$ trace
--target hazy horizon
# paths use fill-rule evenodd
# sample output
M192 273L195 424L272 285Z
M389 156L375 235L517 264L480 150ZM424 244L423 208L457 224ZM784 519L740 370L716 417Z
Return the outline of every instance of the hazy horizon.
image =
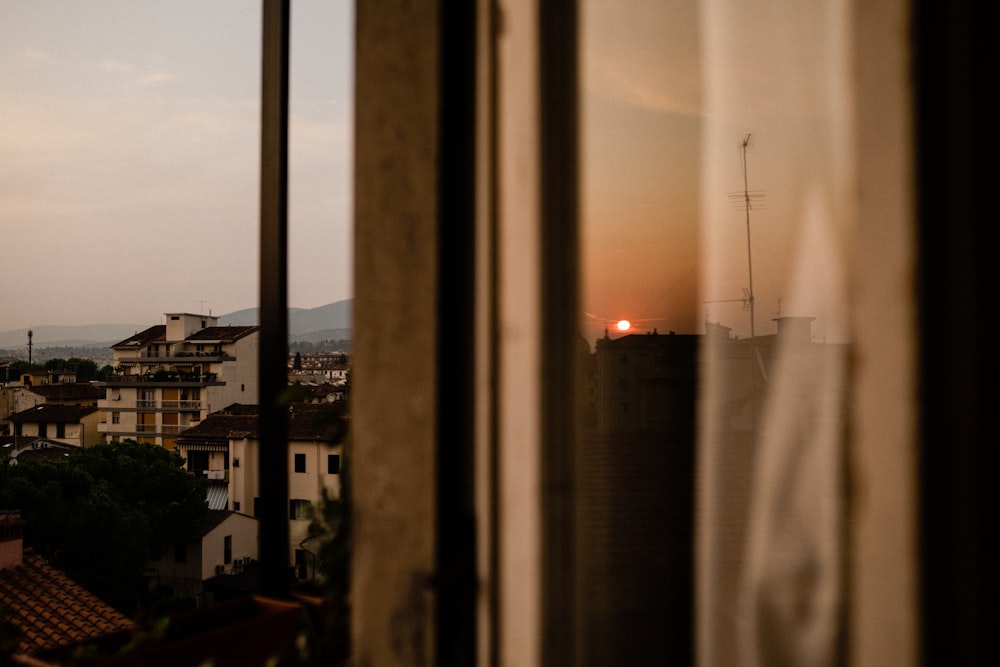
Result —
M233 0L204 3L195 0L149 1L118 0L90 3L0 1L0 225L4 246L17 269L6 272L0 295L0 331L57 323L146 322L167 311L227 313L256 306L258 297L259 99L261 21L259 4ZM300 1L292 8L289 195L289 302L307 309L352 297L353 2Z

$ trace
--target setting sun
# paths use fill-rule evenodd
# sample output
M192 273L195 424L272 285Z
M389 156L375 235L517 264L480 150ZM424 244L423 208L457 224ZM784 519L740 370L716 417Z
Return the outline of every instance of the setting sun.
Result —
M619 331L627 331L631 327L631 323L627 320L622 320L618 321L616 326Z

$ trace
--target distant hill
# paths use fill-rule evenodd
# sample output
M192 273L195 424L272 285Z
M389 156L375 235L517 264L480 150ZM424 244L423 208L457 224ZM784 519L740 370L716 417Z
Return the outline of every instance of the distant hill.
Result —
M326 339L350 339L353 326L353 299L348 299L310 309L298 308L289 308L289 337L291 341L304 340L314 341ZM254 325L259 323L258 308L250 308L219 316L219 325Z
M33 328L33 344L35 348L48 347L94 347L105 348L162 321L158 318L144 324L106 324L73 326L69 325L46 325ZM315 341L327 339L338 340L351 338L353 327L353 298L313 308L289 308L289 337L292 342L302 340ZM0 350L20 350L27 347L27 328L0 332ZM219 324L248 325L258 324L258 308L250 308L219 316Z
M76 347L108 347L148 327L150 325L118 324L101 324L76 326L60 325L45 325L32 328L33 334L32 342L35 347L55 346ZM18 349L27 347L27 328L0 332L0 349Z

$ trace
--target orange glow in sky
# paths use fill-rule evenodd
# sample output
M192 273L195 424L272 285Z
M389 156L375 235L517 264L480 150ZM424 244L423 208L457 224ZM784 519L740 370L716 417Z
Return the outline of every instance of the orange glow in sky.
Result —
M819 5L796 15L794 31L768 20L767 2L700 3L695 0L632 1L624 12L621 0L586 0L582 5L580 187L581 328L588 342L600 338L607 328L622 332L639 323L656 322L654 329L701 334L707 321L732 327L735 336L774 334L778 316L816 316L813 334L826 339L844 339L846 329L838 305L840 297L841 244L854 218L851 163L852 129L846 106L852 95L843 70L831 71L829 62L846 63L844 24L825 19ZM618 320L592 317L589 313L630 313L630 327L622 330ZM755 325L743 304L752 287ZM750 212L744 207L744 190L756 198ZM740 141L752 135L747 154L739 152Z
M631 323L627 320L623 319L623 320L618 321L616 326L619 331L627 331L631 327Z

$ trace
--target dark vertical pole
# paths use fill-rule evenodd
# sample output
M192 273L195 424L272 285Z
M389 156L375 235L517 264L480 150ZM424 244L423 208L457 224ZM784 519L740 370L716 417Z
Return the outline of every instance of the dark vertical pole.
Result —
M1000 52L992 5L966 0L944 3L921 1L914 3L915 77L917 100L917 200L919 217L921 460L921 568L922 657L924 664L985 664L996 660L995 632L1000 620L997 603L1000 586L997 570L1000 554L994 534L1000 521L996 508L995 392L1000 356L995 334L1000 326L1000 269L995 252L996 150L1000 136L991 89Z
M440 6L441 36L439 60L440 77L439 240L438 370L437 535L438 601L437 612L437 665L473 665L476 658L476 574L474 480L474 345L475 225L476 3L466 0L442 0Z
M542 528L544 586L542 596L542 663L551 667L576 664L574 614L575 604L574 507L575 378L579 333L578 325L577 138L577 15L575 2L540 3L538 9L540 130L542 244L542 317L544 336L542 343L542 401L543 405L542 468L543 489Z
M287 597L290 576L288 551L289 547L287 409L280 403L287 384L287 186L289 30L290 0L263 0L262 41L260 232L260 297L259 404L260 546L261 572L260 589L262 594L277 597Z

